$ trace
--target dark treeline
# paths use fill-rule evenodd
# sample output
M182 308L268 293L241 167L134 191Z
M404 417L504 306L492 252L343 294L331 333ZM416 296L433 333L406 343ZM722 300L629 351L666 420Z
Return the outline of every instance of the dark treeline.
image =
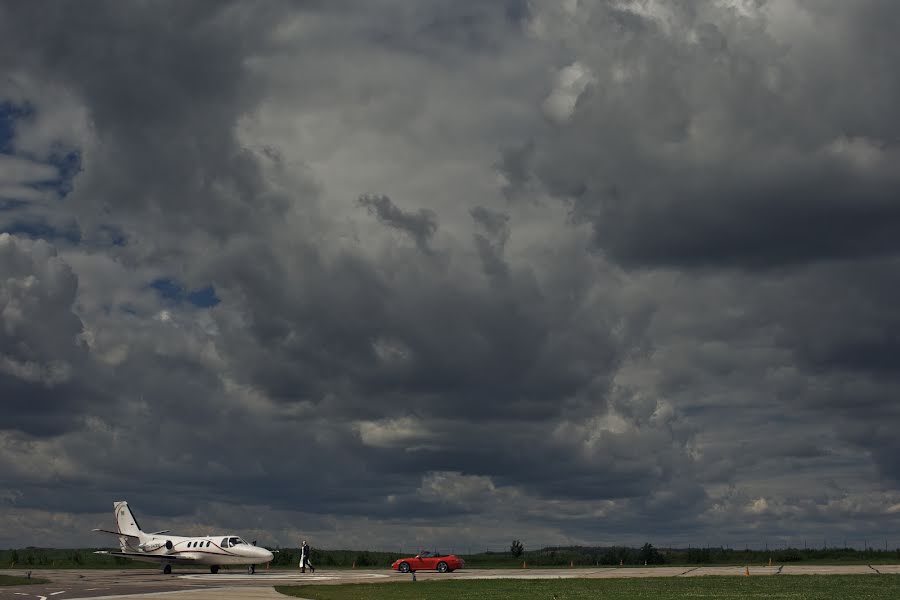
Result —
M521 566L523 562L528 566L594 566L693 565L730 565L767 564L770 559L774 564L797 563L837 563L880 564L900 562L900 549L888 550L840 548L815 549L741 550L722 548L674 548L658 549L648 543L639 548L621 546L605 547L548 547L533 551L527 551L519 558L513 557L510 552L488 552L466 557L466 565L471 567L497 565L501 563L507 566Z
M670 565L738 565L767 564L770 558L773 564L802 563L839 564L843 563L870 564L900 563L900 550L860 550L849 548L754 550L739 550L723 548L672 548L658 549L648 543L639 548L622 546L604 547L546 547L539 550L526 550L519 556L514 556L509 551L459 555L465 559L467 568L501 568L542 567L564 567ZM0 568L155 568L153 564L105 555L94 554L95 549L57 549L28 547L30 548L0 550ZM395 559L411 555L392 552L312 549L312 562L318 568L388 568ZM297 568L299 560L299 548L278 548L270 568ZM240 571L244 567L232 567Z
M29 548L0 550L0 568L155 568L152 563L129 560L121 557L95 554L96 548L82 549ZM312 549L311 561L316 567L351 568L355 566L360 568L387 567L402 555L395 553L368 551L338 550L324 550ZM300 559L299 548L278 549L271 564L272 567L297 567ZM246 567L231 567L240 571Z

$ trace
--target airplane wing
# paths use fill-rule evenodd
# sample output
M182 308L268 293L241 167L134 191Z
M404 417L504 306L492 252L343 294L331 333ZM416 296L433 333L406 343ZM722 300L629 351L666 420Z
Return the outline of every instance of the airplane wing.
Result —
M103 529L93 529L93 531L98 532L115 535L117 536L130 538L133 539L139 539L139 536L130 535L125 533L117 532L112 531Z
M160 555L137 552L124 552L102 551L96 551L93 553L120 557L163 562L170 563L193 564L197 562L197 559L185 557L168 555Z

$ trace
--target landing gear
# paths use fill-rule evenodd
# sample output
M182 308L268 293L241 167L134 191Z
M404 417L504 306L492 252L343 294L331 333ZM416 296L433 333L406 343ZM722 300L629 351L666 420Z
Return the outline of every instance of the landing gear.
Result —
M252 575L255 574L255 565L249 565L248 568L248 574Z
M215 565L211 566L210 567L210 572L213 574L217 574L219 570L219 566Z
M172 571L171 565L169 564L165 564L162 568L162 572L167 575L170 575Z

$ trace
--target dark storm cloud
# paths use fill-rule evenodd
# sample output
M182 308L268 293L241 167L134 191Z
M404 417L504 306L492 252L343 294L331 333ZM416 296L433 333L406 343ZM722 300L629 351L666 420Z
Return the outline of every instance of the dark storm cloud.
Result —
M76 427L71 421L94 393L81 376L90 366L84 343L82 322L73 311L78 279L52 245L42 240L34 241L0 233L0 330L0 395L9 403L4 405L2 420L3 428L21 431L40 436L56 435Z
M762 267L822 260L896 254L899 222L894 194L897 188L895 135L898 124L891 107L899 95L894 75L896 46L881 36L870 14L893 15L898 11L889 3L866 2L865 9L855 5L833 7L837 20L829 40L840 39L841 56L830 50L821 58L808 54L826 45L809 31L799 31L796 39L774 39L765 28L767 16L743 16L710 3L666 3L659 18L631 13L597 2L584 6L585 17L601 34L593 40L576 38L567 42L572 56L594 78L579 94L569 121L504 154L499 167L512 192L536 177L550 193L573 201L573 216L593 225L596 246L613 259L628 265L726 265ZM819 7L804 4L802 9L815 13ZM874 36L870 44L864 31L872 28Z
M127 7L116 2L94 2L80 6L54 2L39 4L4 3L4 43L17 51L4 54L10 73L41 77L70 89L85 103L96 143L90 154L91 167L80 176L77 192L67 201L78 210L87 235L102 226L116 225L140 234L147 226L173 233L206 232L219 238L260 223L260 215L284 210L278 198L262 195L261 173L251 153L235 141L236 119L253 105L260 93L245 67L248 50L259 43L260 32L272 24L274 5L245 10L238 6L212 2L168 3L165 11L146 3ZM140 237L156 252L172 252L174 248L149 234Z
M896 421L894 234L896 52L891 44L893 8L881 3L497 2L267 4L262 7L228 3L0 5L0 59L13 75L1 93L35 110L11 129L0 156L4 217L39 216L53 229L72 222L82 236L54 243L10 235L0 266L1 354L0 514L31 525L59 511L86 527L104 525L109 502L124 496L160 524L197 529L255 526L281 544L312 532L326 545L491 543L526 534L533 543L699 541L711 531L746 537L816 531L844 520L870 532L888 526L900 499L891 423ZM21 191L35 178L53 177L54 146L82 157L70 191L56 204ZM218 302L179 301L188 290L213 290ZM828 13L829 37L812 31L806 18ZM17 525L7 544L28 544L28 526Z
M390 226L407 233L421 250L428 251L428 244L438 228L436 216L431 210L421 209L415 212L408 212L401 209L386 195L363 195L358 198L358 203L366 208L370 214L376 216L378 220Z
M478 206L469 211L472 217L484 230L486 234L474 233L474 240L486 274L490 276L498 276L505 277L508 273L508 266L502 257L510 234L509 215L492 211L484 207Z

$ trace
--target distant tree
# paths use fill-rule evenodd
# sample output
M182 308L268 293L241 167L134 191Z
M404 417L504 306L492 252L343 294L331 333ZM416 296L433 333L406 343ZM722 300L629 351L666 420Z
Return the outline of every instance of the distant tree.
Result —
M515 557L521 557L524 552L524 546L520 540L513 540L510 549L511 554Z
M693 564L701 564L710 562L711 554L709 548L689 548L687 552L687 562Z
M656 548L655 548L649 543L645 543L641 548L638 557L639 561L648 564L661 564L665 561Z

